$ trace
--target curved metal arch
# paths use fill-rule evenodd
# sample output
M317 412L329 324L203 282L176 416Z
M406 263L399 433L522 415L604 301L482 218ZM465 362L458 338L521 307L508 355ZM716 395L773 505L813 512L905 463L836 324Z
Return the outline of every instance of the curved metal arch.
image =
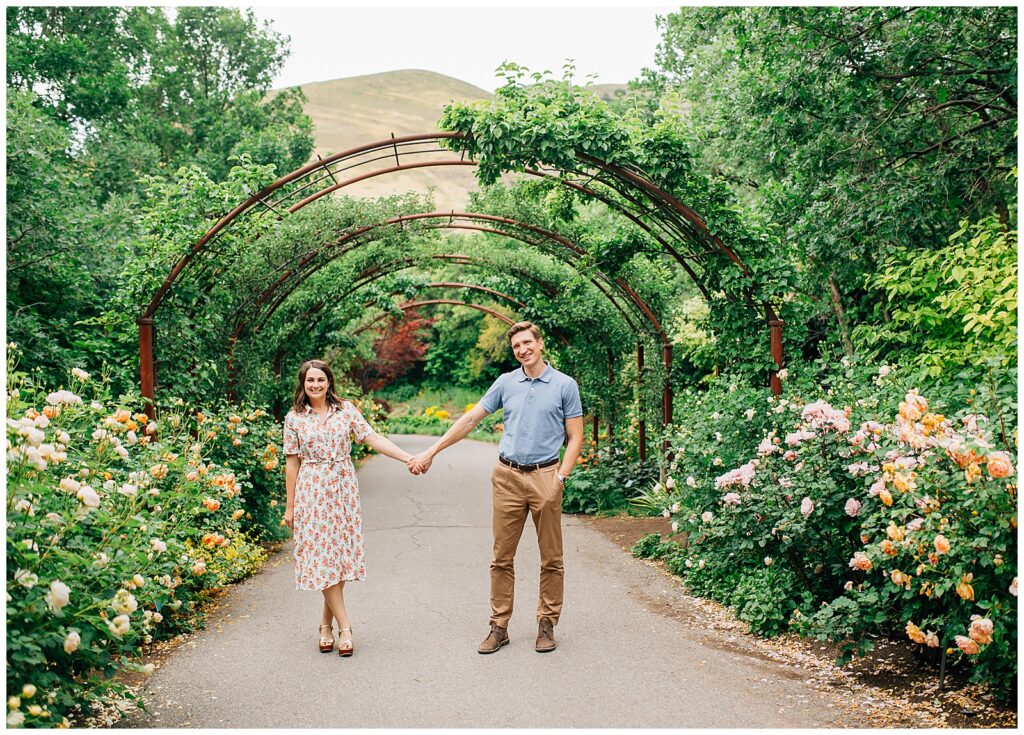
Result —
M468 224L462 224L462 219L472 222L481 221L512 227L530 232L545 240L556 242L579 258L587 256L587 252L565 237L542 228L505 217L481 213L453 212L433 212L399 216L382 222L360 227L339 237L330 247L343 247L336 255L315 263L315 256L322 251L314 251L306 256L293 268L283 274L254 300L257 305L266 304L277 289L285 288L270 304L259 325L265 324L267 319L300 284L336 258L361 246L361 241L349 248L346 244L350 241L384 227L425 220L448 220L445 224L433 226L439 229L462 229L487 232L518 240L532 246L544 249L541 242L524 238L520 233ZM659 321L647 304L625 280L620 278L610 279L598 270L596 278L606 282L608 286L620 292L652 327L663 347L671 343ZM593 278L594 285L614 304L616 300ZM579 271L573 263L557 257L562 262ZM244 327L240 327L235 330L236 337L241 337ZM310 266L305 272L298 272L304 266ZM289 284L292 277L300 280Z
M391 262L386 269L379 266L371 266L357 275L351 286L343 295L347 296L374 281L409 268L420 267L423 261L434 259L446 261L469 267L479 267L483 264L491 267L509 270L507 265L499 264L484 258L457 254L433 254L415 258L409 258ZM536 285L549 297L556 295L558 291L552 283L539 279L533 274L516 270L516 277L521 280L528 280ZM315 312L319 312L327 303L321 300L308 309L302 316L308 316ZM636 325L632 324L628 313L621 311L622 315L634 333L638 333ZM255 325L254 330L260 329L262 325ZM232 344L231 338L229 338L229 350ZM526 306L520 302L517 302L520 306ZM469 287L468 283L460 285ZM236 342L237 337L233 336Z

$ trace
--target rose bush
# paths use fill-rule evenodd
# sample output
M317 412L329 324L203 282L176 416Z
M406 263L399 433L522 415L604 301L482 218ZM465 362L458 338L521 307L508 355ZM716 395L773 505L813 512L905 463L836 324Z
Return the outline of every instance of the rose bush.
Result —
M1012 373L992 369L986 382L963 381L920 392L908 384L920 376L901 376L901 370L845 364L809 374L803 382L787 375L787 395L779 400L724 379L704 396L695 396L676 436L672 476L678 479L673 490L657 487L643 501L665 508L687 534L688 546L665 552L693 591L730 603L757 633L773 634L788 629L844 643L844 658L869 649L871 635L899 636L919 646L926 657L950 656L971 663L974 676L1007 693L1016 679L1016 407ZM817 390L812 384L824 376L829 380Z
M181 405L163 409L155 422L127 407L142 405L140 401L114 402L104 394L104 385L80 370L72 375L68 388L50 392L8 364L7 443L7 692L24 692L8 702L8 724L18 726L65 726L126 693L111 677L120 669L138 667L132 663L142 644L195 625L197 602L207 588L218 587L251 572L266 554L250 538L269 536L281 519L269 513L255 515L248 496L282 491L281 468L268 467L280 436L260 411L188 416ZM223 451L224 431L202 432L229 426L251 426L247 433L234 429L230 445L243 455ZM267 452L266 464L253 469L252 455Z

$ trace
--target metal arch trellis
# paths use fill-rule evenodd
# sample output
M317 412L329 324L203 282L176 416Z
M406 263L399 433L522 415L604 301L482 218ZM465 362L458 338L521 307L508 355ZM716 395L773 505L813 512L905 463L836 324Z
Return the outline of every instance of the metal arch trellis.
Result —
M575 261L561 261L582 272L611 302L617 304L607 289L614 290L635 306L643 319L649 322L663 345L669 345L670 341L650 308L625 280L620 278L611 279L599 270L593 270L593 277L576 267L575 263L587 254L580 247L556 233L509 218L477 213L434 212L405 215L355 229L340 236L330 246L342 249L318 261L315 256L322 253L318 250L311 251L294 267L281 274L273 284L248 301L244 306L268 306L266 314L259 323L263 323L301 282L336 258L353 251L364 244L358 239L384 227L399 225L414 221L439 220L440 224L428 226L432 229L460 229L484 232L518 240L554 255L543 246L545 241L557 242L575 257ZM495 223L515 228L511 231L494 229L466 223L477 221ZM247 324L239 320L233 338L240 338ZM518 229L524 229L536 235L541 239L528 239ZM271 301L278 288L284 290ZM622 313L621 307L615 307Z
M291 213L332 192L375 176L418 168L454 165L477 165L475 161L466 161L463 153L458 159L418 160L402 164L400 156L412 157L442 153L454 154L443 142L468 138L460 133L430 133L387 139L357 147L308 164L275 181L240 204L211 227L173 268L137 321L140 328L140 364L143 396L152 401L155 397L155 375L153 358L154 318L157 309L178 276L195 259L203 254L211 241L241 215L251 212L255 215L270 213L279 218L284 209ZM683 203L656 185L643 173L579 154L580 167L574 171L553 173L531 170L526 173L555 179L561 183L604 202L649 233L686 271L707 297L707 290L687 261L699 263L712 252L721 252L749 276L749 271L729 248L709 230L703 220ZM771 335L771 354L779 368L782 364L781 322L770 305L765 301L762 305ZM684 243L710 248L683 255L658 235L644 219L649 217L662 233L676 236ZM397 164L339 181L337 174L393 157ZM634 209L587 186L597 180L633 205ZM774 370L771 379L773 393L781 393L781 385ZM572 174L589 177L586 186L570 179ZM289 201L304 193L306 197L285 207Z

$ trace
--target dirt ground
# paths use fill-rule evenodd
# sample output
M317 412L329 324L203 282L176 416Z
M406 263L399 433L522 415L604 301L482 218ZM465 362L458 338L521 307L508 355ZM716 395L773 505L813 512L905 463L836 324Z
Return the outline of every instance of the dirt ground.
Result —
M981 686L967 683L967 672L955 670L947 675L945 690L938 690L938 669L915 660L912 648L901 641L878 639L874 651L843 668L835 666L837 651L834 645L789 635L767 640L748 633L745 624L735 618L727 608L712 601L687 595L681 579L670 573L662 562L649 562L678 584L679 592L670 598L653 597L643 600L649 609L682 623L708 629L707 645L769 661L781 662L812 673L812 685L834 691L846 687L856 698L861 716L865 705L871 709L867 716L881 727L1017 728L1016 703L1001 703ZM593 527L627 552L640 539L652 533L660 533L664 539L671 536L670 521L660 517L635 517L620 515L605 517L585 517Z

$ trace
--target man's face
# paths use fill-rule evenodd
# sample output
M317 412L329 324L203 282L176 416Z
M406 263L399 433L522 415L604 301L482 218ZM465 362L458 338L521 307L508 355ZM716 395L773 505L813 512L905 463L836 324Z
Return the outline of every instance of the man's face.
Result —
M543 346L543 340L535 338L531 331L527 329L517 333L511 338L511 348L516 358L524 368L532 368L540 363Z

